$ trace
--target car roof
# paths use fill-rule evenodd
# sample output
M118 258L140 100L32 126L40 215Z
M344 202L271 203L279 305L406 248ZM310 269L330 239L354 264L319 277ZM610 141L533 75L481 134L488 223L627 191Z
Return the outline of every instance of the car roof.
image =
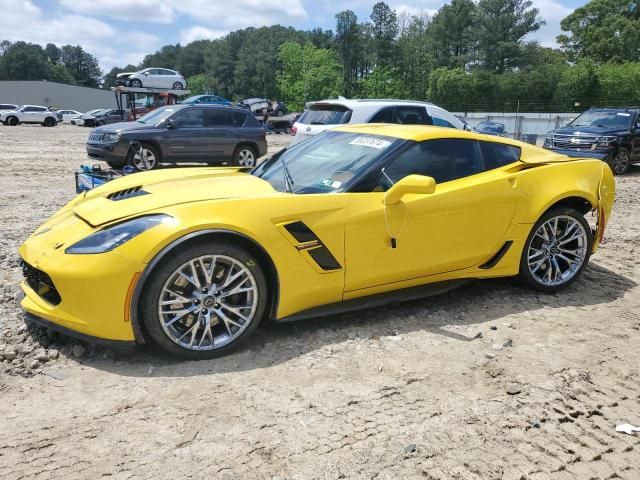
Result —
M476 132L468 131L454 128L426 125L389 124L377 123L375 124L362 124L346 125L342 127L333 128L329 131L338 131L356 133L394 137L399 139L419 141L444 138L453 138L483 140L488 140L493 142L504 143L521 146L522 142L480 134Z
M216 109L237 111L245 113L248 111L236 106L232 106L217 104L176 104L174 105L167 105L160 108L173 108L180 109L199 108Z
M433 103L429 102L415 100L393 99L329 99L311 102L308 105L329 104L342 105L352 109L355 107L364 105L371 106L390 106L399 104L416 105L424 105L435 106Z

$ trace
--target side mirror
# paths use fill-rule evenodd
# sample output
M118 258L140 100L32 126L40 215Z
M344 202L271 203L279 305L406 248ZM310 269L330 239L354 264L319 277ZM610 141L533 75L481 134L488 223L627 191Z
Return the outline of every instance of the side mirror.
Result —
M175 119L170 118L170 119L167 120L165 125L167 129L173 129L177 128L177 123Z
M399 203L405 194L431 194L435 191L436 183L434 178L415 174L404 177L393 185L386 193L384 197L384 201L385 205L393 205Z
M149 75L149 72L144 72L144 75L147 76Z

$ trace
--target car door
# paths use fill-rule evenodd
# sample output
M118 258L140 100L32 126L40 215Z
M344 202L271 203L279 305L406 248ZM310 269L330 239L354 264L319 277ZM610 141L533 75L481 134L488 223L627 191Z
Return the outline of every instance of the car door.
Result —
M46 109L42 107L30 106L25 108L23 111L24 115L23 116L22 122L29 123L41 123L44 119L44 113Z
M489 259L502 245L515 210L515 195L511 176L500 168L486 172L478 141L464 139L437 139L414 144L390 162L380 175L374 191L353 194L349 205L345 238L346 263L345 292L381 286L475 266ZM384 206L385 191L391 182L395 182L411 174L419 174L433 177L436 181L436 188L433 194L407 195L398 205ZM392 248L391 238L395 238L395 248Z
M205 109L205 122L208 139L208 145L207 160L213 163L230 161L232 157L235 147L238 141L238 136L235 128L232 124L233 120L230 116L230 112L225 109L213 108Z
M635 119L634 119L631 130L630 135L631 140L630 151L631 160L634 162L640 162L640 113L636 113Z
M187 108L179 111L169 118L175 122L175 127L166 129L164 134L166 141L168 157L166 160L170 162L185 162L192 161L196 162L203 161L207 158L209 146L208 133L207 129L204 124L204 108Z

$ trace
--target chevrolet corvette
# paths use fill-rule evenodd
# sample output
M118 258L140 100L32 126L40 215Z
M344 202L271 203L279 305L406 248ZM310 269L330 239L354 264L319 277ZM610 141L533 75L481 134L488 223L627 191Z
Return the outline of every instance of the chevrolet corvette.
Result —
M211 358L228 352L248 338L262 320L289 321L422 297L451 289L465 281L494 277L519 276L524 283L543 292L557 292L578 279L600 242L614 202L614 179L609 167L601 160L573 158L505 138L440 127L370 124L335 128L274 155L252 170L226 167L169 169L127 175L76 197L44 223L19 247L24 274L22 307L31 321L90 340L141 343L153 341L173 355L187 359Z

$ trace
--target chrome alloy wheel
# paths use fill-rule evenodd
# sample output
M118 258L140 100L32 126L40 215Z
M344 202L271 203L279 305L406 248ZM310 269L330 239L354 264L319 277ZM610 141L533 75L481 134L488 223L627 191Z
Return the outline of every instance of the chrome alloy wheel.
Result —
M625 173L628 168L630 159L629 153L625 150L620 150L615 156L613 162L613 167L615 175L621 175Z
M249 149L243 149L238 152L238 156L237 161L239 166L244 167L251 167L255 166L255 156L253 152Z
M142 152L138 151L134 154L133 161L134 165L136 169L141 171L148 170L152 170L156 165L156 158L154 153L149 149L142 147Z
M582 224L572 216L560 215L550 219L541 225L532 238L528 247L527 255L529 272L536 281L545 286L559 286L571 280L580 270L587 256L588 241L587 232Z
M214 350L230 343L240 336L254 319L258 303L258 290L255 278L246 266L234 258L223 255L207 255L192 259L179 267L169 276L161 291L158 306L158 313L162 328L168 337L179 346L191 350Z

